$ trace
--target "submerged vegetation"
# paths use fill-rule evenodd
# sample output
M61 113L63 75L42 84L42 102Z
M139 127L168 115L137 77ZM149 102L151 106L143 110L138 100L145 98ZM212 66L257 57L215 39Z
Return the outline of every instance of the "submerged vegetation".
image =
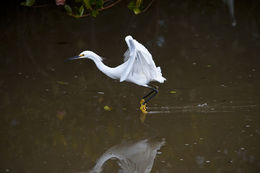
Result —
M65 11L66 10L67 14L73 17L77 18L91 16L95 17L102 11L110 8L122 1L120 0L66 0L56 0L56 5L60 6L64 6ZM147 1L141 0L129 0L128 3L128 8L136 14L139 14L146 11L152 4L154 0L145 0ZM26 0L20 4L23 6L32 7L38 7L37 0Z

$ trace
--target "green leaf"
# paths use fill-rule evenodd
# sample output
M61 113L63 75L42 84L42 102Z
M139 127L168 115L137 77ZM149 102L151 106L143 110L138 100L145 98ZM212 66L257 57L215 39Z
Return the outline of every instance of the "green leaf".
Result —
M64 7L67 13L70 15L72 14L72 10L70 6L66 4L65 3Z
M34 5L35 1L36 0L27 0L25 1L20 3L20 5L30 7Z
M133 0L128 4L128 8L131 10L133 10L136 6L135 2Z
M86 8L91 10L92 8L90 1L91 0L83 0L83 2Z
M96 5L97 9L103 8L104 1L102 0L96 0Z
M139 8L138 8L134 8L133 10L136 15L142 12L141 11Z
M93 5L95 5L96 1L97 0L90 0L90 4Z
M99 14L98 10L92 10L91 13L92 16L95 17Z
M171 95L172 94L178 93L175 91L170 91Z
M142 2L142 0L136 0L136 7L139 8L141 6Z
M79 16L82 16L84 12L84 6L82 4L81 7L79 9Z
M142 4L142 0L133 0L128 4L128 8L134 12L136 14L137 14L141 13L141 9L140 8Z

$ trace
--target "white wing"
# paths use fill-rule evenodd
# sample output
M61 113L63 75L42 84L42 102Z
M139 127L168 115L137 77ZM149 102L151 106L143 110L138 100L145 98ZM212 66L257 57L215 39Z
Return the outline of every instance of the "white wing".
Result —
M121 82L126 80L141 85L147 86L146 84L150 83L149 82L154 80L160 82L162 82L166 79L162 76L161 72L160 67L156 67L151 55L147 49L141 44L135 40L130 36L126 36L126 42L128 46L129 49L125 52L124 56L125 56L124 60L126 65L125 66L125 70L121 76L120 81Z
M132 39L129 39L129 37L133 38L131 36L127 36L125 39L128 46L128 50L126 51L128 51L127 55L130 57L126 59L128 60L124 62L126 63L124 63L126 68L125 67L125 71L122 74L120 78L120 82L125 81L131 70L132 65L133 66L135 59L134 57L136 56L136 48Z

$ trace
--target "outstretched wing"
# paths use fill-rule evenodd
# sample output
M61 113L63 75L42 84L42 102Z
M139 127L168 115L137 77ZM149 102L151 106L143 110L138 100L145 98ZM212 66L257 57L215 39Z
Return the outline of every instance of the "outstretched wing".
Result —
M146 83L154 79L156 79L158 69L156 67L151 55L147 49L141 44L135 40L130 36L126 36L126 42L128 46L128 50L124 53L125 58L124 58L126 70L125 70L120 79L120 82L127 80L131 80L132 82L139 83Z
M125 39L126 42L128 46L127 55L128 57L126 62L125 60L125 67L126 67L124 72L122 74L120 78L120 82L125 81L127 77L130 72L131 68L133 65L135 58L134 58L136 55L136 48L133 41L131 36L127 36Z

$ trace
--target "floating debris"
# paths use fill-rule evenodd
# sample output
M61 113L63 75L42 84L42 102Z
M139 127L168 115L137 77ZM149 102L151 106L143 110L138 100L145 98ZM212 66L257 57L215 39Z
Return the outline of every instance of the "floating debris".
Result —
M112 109L112 108L106 105L105 107L104 105L104 110L109 111L113 110Z
M204 104L199 104L196 106L201 107L205 107L209 105L206 103L202 103Z
M70 83L62 81L57 81L57 84L64 85L68 85Z

